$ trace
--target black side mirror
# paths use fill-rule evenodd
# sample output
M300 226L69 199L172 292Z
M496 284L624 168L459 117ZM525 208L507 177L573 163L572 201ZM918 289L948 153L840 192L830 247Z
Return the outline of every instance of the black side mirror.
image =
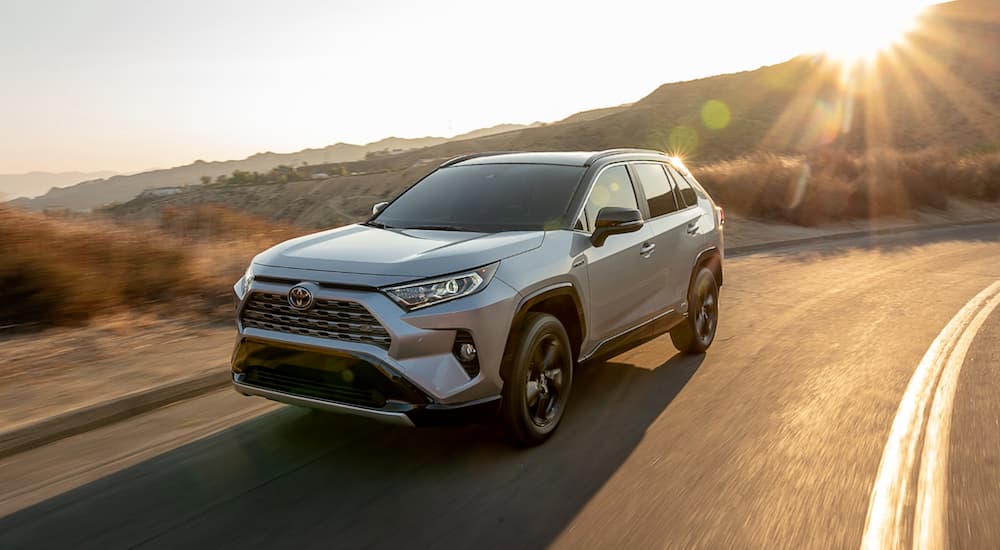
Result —
M618 207L604 207L598 213L595 223L595 229L591 237L592 244L596 247L602 246L608 237L612 235L634 232L642 228L644 224L640 210Z
M382 211L389 203L388 201L384 201L378 203L373 206L372 211L372 216L376 215Z

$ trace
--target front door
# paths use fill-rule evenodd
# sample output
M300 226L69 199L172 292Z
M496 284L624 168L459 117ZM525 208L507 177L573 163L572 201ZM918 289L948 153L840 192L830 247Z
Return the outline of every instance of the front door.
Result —
M655 252L651 254L649 249L652 233L647 226L635 232L609 236L602 247L590 246L584 253L587 258L589 285L590 340L597 343L618 335L653 317L655 313L657 288L653 263ZM595 181L585 207L581 222L587 232L592 232L594 221L601 208L610 206L639 209L634 188L625 165L612 165L601 172Z

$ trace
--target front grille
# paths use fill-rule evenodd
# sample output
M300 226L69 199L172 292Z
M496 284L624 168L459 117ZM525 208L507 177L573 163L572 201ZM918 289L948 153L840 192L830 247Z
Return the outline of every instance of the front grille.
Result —
M349 301L317 299L310 309L303 311L296 310L289 305L285 295L258 292L251 295L241 315L241 321L244 327L262 329L286 333L373 345L387 350L391 343L391 338L385 328L361 304Z
M244 382L250 385L296 395L349 404L382 409L386 403L386 396L363 376L358 377L350 370L331 372L282 364L279 368L270 368L254 366L246 369Z

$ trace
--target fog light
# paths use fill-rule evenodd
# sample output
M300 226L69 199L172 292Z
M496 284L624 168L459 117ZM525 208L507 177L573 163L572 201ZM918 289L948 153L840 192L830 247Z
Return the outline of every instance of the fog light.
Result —
M477 351L474 345L470 343L464 343L459 346L458 351L458 356L461 361L466 362L470 362L476 359L477 355Z

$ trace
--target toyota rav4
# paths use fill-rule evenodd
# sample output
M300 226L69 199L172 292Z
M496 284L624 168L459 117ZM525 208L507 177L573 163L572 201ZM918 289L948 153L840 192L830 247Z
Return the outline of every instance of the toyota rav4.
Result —
M236 391L297 405L411 425L482 415L497 420L515 444L532 445L546 440L560 423L569 402L576 364L615 355L666 333L682 353L702 353L712 344L718 323L719 291L723 281L723 213L679 160L654 151L621 149L600 152L510 153L474 154L450 160L387 203L377 204L369 221L292 239L259 254L236 285L238 337L232 360L232 380Z

